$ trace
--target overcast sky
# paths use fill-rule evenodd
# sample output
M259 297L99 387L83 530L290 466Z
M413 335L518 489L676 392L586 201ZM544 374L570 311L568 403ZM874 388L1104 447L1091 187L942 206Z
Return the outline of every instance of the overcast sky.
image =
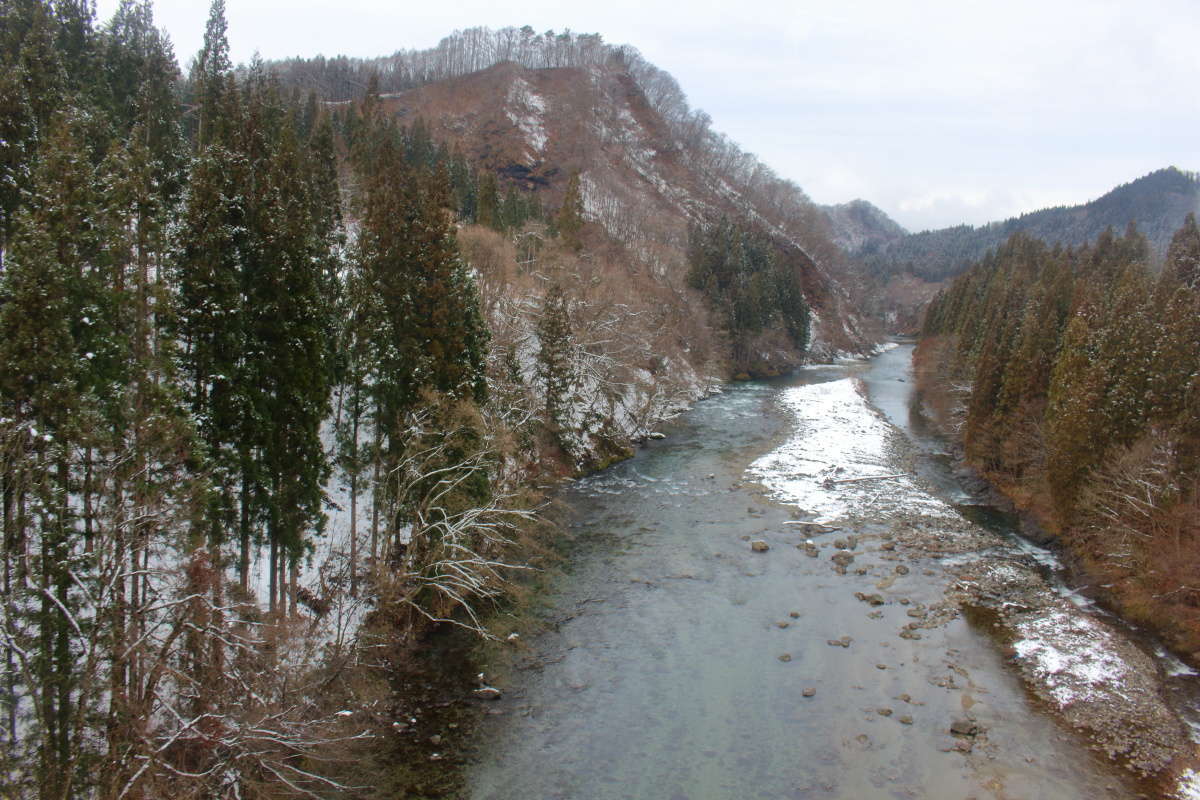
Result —
M1163 166L1200 171L1200 3L1195 0L986 0L883 0L807 2L803 0L684 0L601 0L572 4L544 0L387 2L379 0L226 0L233 59L246 62L256 50L268 59L299 55L381 56L401 49L430 47L455 28L533 25L534 29L600 33L608 43L634 45L653 63L677 77L692 106L706 110L720 130L824 204L866 198L911 230L988 221L1051 205L1080 203ZM168 31L184 65L200 47L207 10L205 1L158 0L156 22ZM98 0L100 19L110 16L117 0Z

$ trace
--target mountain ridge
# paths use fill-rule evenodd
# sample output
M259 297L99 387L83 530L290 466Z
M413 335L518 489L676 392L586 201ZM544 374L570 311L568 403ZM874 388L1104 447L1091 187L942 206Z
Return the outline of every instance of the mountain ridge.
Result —
M836 217L830 217L836 240L851 242L850 255L863 260L871 272L884 278L907 272L935 282L958 274L1001 244L1014 233L1022 232L1050 243L1076 247L1093 241L1109 227L1122 232L1132 222L1147 239L1157 257L1164 255L1171 238L1186 216L1200 207L1200 174L1169 166L1116 186L1099 197L1081 204L1046 208L976 226L966 224L912 233L899 238L886 236L887 226L858 234L857 240Z

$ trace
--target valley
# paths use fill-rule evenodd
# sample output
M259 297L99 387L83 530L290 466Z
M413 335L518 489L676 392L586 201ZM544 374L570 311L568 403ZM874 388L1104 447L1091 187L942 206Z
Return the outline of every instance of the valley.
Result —
M834 17L780 9L699 31L650 34L643 8L628 20L654 50L672 41L745 119L772 120L748 135L824 193L877 186L880 198L827 205L726 133L642 50L569 29L469 26L422 48L383 49L355 55L246 54L230 23L257 5L213 0L186 53L168 35L181 6L124 0L102 14L90 0L0 2L0 798L7 800L564 798L1200 798L1200 225L1200 179L1177 167L1156 170L1079 205L1044 208L982 225L953 225L1029 198L1070 197L1022 160L997 165L1014 130L961 116L999 107L991 78L1024 79L1006 55L947 117L962 57L918 98L889 60L966 24L878 41L877 15ZM1187 163L1190 150L1089 161L1088 186L1124 179L1112 165ZM1060 102L1032 104L1034 69L1012 119L1039 124ZM929 146L921 175L865 181L865 165L899 170ZM284 32L315 9L295 7L248 34ZM880 207L952 227L910 233ZM850 31L854 41L823 52L806 41ZM1130 131L1157 111L1086 132ZM957 145L978 124L973 159ZM330 31L362 9L325 16ZM837 67L863 58L857 78Z

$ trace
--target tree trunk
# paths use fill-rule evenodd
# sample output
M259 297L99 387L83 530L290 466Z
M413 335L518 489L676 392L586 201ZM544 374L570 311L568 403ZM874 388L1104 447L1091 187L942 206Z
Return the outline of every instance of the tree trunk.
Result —
M375 428L375 438L373 454L372 501L371 537L371 559L377 571L379 567L378 535L381 494L379 490L380 482L380 464L379 449L381 437L378 423Z
M240 537L239 578L240 585L243 592L248 592L250 552L250 484L248 472L243 470L240 504L240 519L239 523Z
M357 597L358 564L357 539L357 472L352 472L350 479L350 547L349 563L350 575L350 595L353 599Z
M269 552L269 612L273 617L277 608L278 568L278 546L276 532L272 529L269 535L270 539Z

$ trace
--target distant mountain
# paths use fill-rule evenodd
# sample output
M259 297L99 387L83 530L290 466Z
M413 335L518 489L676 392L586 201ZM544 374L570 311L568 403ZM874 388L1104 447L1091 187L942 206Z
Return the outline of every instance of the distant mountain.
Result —
M1182 224L1186 215L1200 207L1200 175L1170 166L1120 186L1097 199L1079 206L1050 208L978 227L964 225L889 239L886 235L847 237L846 251L859 258L884 282L893 275L909 272L929 281L940 281L963 272L967 267L1019 231L1054 244L1077 246L1095 240L1107 227L1122 231L1132 222L1147 238L1154 252L1163 256L1173 234Z
M845 204L820 206L828 221L831 240L848 253L857 254L869 249L881 249L907 236L909 232L893 220L879 208L862 199L855 199Z

